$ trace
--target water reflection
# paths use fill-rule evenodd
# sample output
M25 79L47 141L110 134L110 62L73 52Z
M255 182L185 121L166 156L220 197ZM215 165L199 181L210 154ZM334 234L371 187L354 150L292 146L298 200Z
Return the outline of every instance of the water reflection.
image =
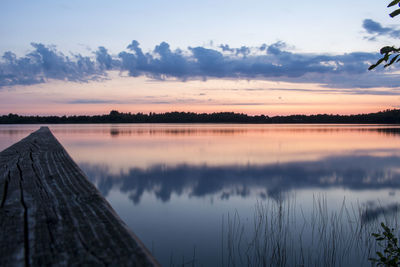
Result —
M96 124L88 125L50 125L51 130L78 163L84 162L94 165L105 165L117 175L122 169L126 172L133 168L150 168L156 165L176 166L181 165L233 166L238 165L263 165L277 163L286 163L310 160L315 161L328 156L358 153L364 155L382 156L387 155L400 155L400 149L399 126L359 125L207 125L183 125L170 124L166 125L126 124ZM0 150L4 149L33 131L39 128L39 125L1 125L0 130Z
M400 204L395 202L400 191L400 126L377 125L171 125L105 124L101 125L50 125L50 128L72 157L96 185L126 223L152 251L164 266L170 266L171 254L175 259L175 263L180 262L182 258L191 259L194 245L199 259L199 266L221 266L221 218L228 213L237 212L241 220L250 230L253 226L254 206L258 201L268 203L290 203L291 196L295 195L298 209L294 209L294 223L298 218L300 225L294 224L293 233L303 228L301 217L307 220L312 217L315 210L314 195L323 194L327 200L316 202L324 204L327 212L340 210L345 197L349 208L355 207L355 214L360 216L362 224L371 225L390 215L396 215ZM0 151L37 129L40 125L2 125L0 129Z
M108 134L114 136L167 135L181 136L202 135L232 135L252 133L257 133L259 134L271 132L310 133L326 133L349 132L376 132L391 135L400 135L400 126L388 125L365 125L343 124L264 124L257 125L239 124L52 124L45 124L51 128L54 133L86 134L90 133L94 134ZM41 124L27 124L25 125L0 125L0 136L15 135L25 135L40 128Z
M376 128L378 129L374 129L379 133L382 133L388 135L397 136L395 135L400 135L400 128Z
M256 133L261 135L272 131L276 133L283 132L296 134L313 133L319 133L324 134L328 133L349 132L375 132L387 135L400 135L400 129L395 126L391 126L387 128L380 126L375 126L367 125L367 127L348 125L326 125L274 125L271 127L267 127L270 125L251 125L251 127L245 127L248 125L234 125L230 126L212 125L210 126L202 124L204 125L191 125L187 126L183 125L162 125L151 125L146 128L140 127L124 127L123 125L111 126L109 133L111 137L122 136L141 136L145 135L172 136L219 135L227 136Z
M139 205L142 195L146 192L152 194L165 203L170 200L172 194L180 195L184 194L190 197L200 197L211 196L225 201L232 196L238 196L245 198L250 195L262 198L274 198L294 189L316 189L339 188L357 190L400 189L400 156L379 157L375 156L344 156L329 157L316 161L295 162L276 164L238 166L234 165L226 166L211 166L183 165L173 166L157 165L146 169L138 168L132 168L126 173L114 174L108 170L107 166L102 166L87 164L80 165L105 196L114 188L128 194L131 201Z
M400 204L396 203L387 204L386 206L383 206L376 203L372 203L366 207L362 212L360 218L361 216L361 220L362 224L366 224L372 221L376 221L379 217L384 216L393 215L397 214L400 210Z

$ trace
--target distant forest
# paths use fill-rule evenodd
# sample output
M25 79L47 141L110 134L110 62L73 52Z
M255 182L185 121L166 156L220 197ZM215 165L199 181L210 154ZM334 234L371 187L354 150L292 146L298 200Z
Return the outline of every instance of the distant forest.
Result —
M301 115L275 116L271 117L263 115L252 116L240 113L227 112L211 113L176 112L158 113L148 113L150 114L138 113L134 114L128 113L123 113L113 110L109 114L89 116L84 115L78 116L22 116L15 114L11 114L0 116L0 124L40 124L47 123L51 124L70 123L251 123L260 124L283 123L358 123L367 124L371 123L382 124L400 124L400 109L395 109L391 110L387 110L375 113L352 115L330 115L326 114L310 115Z

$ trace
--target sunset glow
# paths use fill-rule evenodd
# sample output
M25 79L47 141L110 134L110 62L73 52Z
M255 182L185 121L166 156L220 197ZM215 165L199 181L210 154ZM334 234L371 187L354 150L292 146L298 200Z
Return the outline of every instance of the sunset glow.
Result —
M326 3L322 6L315 1L307 1L301 6L275 2L253 1L244 6L237 0L226 6L223 1L205 1L197 3L173 1L167 5L163 1L134 3L127 1L110 2L104 1L89 2L63 1L55 3L46 1L32 3L28 1L18 2L6 0L0 4L0 32L2 39L0 48L0 114L16 113L23 115L58 115L107 114L111 110L138 113L178 111L208 113L225 111L251 114L279 115L298 114L351 114L375 112L387 109L399 108L400 92L400 75L396 68L367 70L379 57L378 51L381 46L393 43L398 37L398 28L387 14L386 7L379 2L367 4L363 1L335 1L334 5ZM332 14L341 13L340 20Z
M0 114L16 113L23 115L60 115L105 114L114 109L124 112L142 113L177 111L208 113L230 111L254 115L263 114L270 116L296 114L317 114L321 113L336 114L351 114L375 112L386 109L398 108L400 96L389 94L378 94L389 90L382 88L373 88L363 89L361 94L353 90L339 90L325 87L319 84L307 83L296 83L255 80L231 80L233 79L182 82L177 80L163 81L157 81L144 77L118 77L118 73L110 73L110 80L83 83L52 81L41 85L18 86L0 91Z

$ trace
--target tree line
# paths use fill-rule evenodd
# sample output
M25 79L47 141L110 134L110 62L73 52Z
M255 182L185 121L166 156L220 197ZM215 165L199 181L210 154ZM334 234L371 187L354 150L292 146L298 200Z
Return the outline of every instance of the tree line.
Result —
M374 113L351 115L336 115L328 114L306 115L275 116L271 117L264 115L257 115L253 116L241 113L228 112L210 113L177 112L155 113L149 112L149 114L139 113L134 114L130 113L123 113L113 109L109 114L88 116L89 115L71 116L23 116L11 113L7 115L0 116L0 124L42 124L47 123L51 124L74 123L257 123L261 124L278 123L371 123L394 124L400 124L400 109L392 109Z

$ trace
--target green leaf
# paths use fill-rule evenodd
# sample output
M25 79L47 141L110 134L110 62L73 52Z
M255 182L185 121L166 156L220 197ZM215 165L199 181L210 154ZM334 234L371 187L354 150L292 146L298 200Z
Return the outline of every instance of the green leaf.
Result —
M400 1L400 0L395 0L391 2L387 7L391 7L399 3Z
M369 67L368 70L371 70L375 68L380 64L383 62L384 58L379 59L375 64L374 64ZM379 235L381 234L372 233L372 236L377 237L381 236Z
M372 70L378 66L375 64L373 65L371 65L368 69L368 70Z
M382 47L380 50L380 54L386 54L392 52L394 49L394 47L388 46L384 46L386 47ZM385 225L382 225L383 229Z
M400 9L398 9L396 10L391 13L390 14L390 15L392 18L400 14Z
M390 55L389 54L385 54L385 57L384 55L383 60L387 62L389 59ZM384 234L387 232L382 233ZM386 231L386 230L385 229L385 231Z
M376 63L376 65L378 65L382 63L384 59L385 58L383 58L379 59Z

